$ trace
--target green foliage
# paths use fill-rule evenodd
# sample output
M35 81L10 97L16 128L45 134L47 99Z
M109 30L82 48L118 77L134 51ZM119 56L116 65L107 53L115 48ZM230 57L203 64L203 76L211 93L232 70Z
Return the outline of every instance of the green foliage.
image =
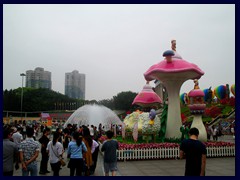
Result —
M85 104L101 104L111 109L123 110L127 110L131 109L132 102L137 94L130 91L124 92L119 93L111 99L106 99L99 101L93 100L89 101L89 100L74 99L55 91L43 88L37 88L39 89L23 87L25 88L21 88L6 90L3 91L3 111L21 111L21 94L23 89L23 112L49 111L62 110L71 110L68 108L72 108L74 103L74 109L75 109Z
M98 101L98 104L105 106L112 110L114 109L114 103L113 99L106 99Z
M55 110L55 103L59 102L63 103L67 103L72 102L79 101L81 100L76 100L68 97L68 96L62 94L48 89L42 88L37 89L33 88L23 88L23 109L22 110L26 112L43 111ZM4 100L3 104L4 110L13 111L20 111L21 107L21 96L22 88L17 88L19 89L11 90L5 90L3 93Z
M232 107L230 106L225 106L222 110L222 114L225 115L229 114L232 110Z
M187 117L191 115L191 113L189 107L185 106L184 106L182 107L181 108L181 113L182 113Z
M203 115L202 119L203 123L210 122L212 121L212 118L210 117L204 117Z
M137 95L138 94L130 91L126 91L128 92L121 92L117 94L118 95L113 97L114 105L115 109L118 110L126 110L126 111L130 109L131 109L132 103L134 99Z
M186 122L189 123L193 121L193 116L189 116L191 117L188 117Z

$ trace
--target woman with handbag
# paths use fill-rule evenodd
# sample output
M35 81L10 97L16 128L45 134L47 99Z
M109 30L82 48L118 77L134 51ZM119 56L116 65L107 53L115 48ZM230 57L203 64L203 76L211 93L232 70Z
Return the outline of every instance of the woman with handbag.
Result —
M83 168L83 155L82 153L87 151L87 148L84 142L82 142L82 138L80 137L78 132L77 131L73 133L73 138L71 142L70 142L68 146L68 150L67 153L69 157L70 155L70 160L68 166L70 169L70 176L74 176L76 169L76 176L82 176Z
M89 129L85 126L83 128L83 142L86 144L87 150L84 154L83 156L85 165L85 173L84 171L85 176L90 176L90 168L93 164L92 155L92 151L91 153L93 143L93 139L91 138Z
M61 164L60 160L62 159L62 155L64 151L63 149L63 145L59 142L58 143L59 136L60 138L59 133L55 132L53 136L53 140L49 142L47 146L47 150L49 154L49 159L51 167L53 172L53 176L59 176L59 172L60 170Z

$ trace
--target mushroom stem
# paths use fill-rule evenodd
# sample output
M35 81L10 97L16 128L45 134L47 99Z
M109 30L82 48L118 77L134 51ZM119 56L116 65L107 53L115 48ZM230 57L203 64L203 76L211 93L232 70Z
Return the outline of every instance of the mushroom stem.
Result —
M180 127L182 126L181 115L180 104L180 100L179 96L180 88L183 82L182 80L169 80L165 82L164 83L168 93L168 106L167 125L165 138L180 138L181 136Z
M172 63L172 56L166 56L166 59L167 63Z
M202 119L202 115L200 114L195 114L194 117L191 127L191 128L194 127L198 128L199 132L199 134L198 139L203 142L206 142L207 140L207 134L206 129L203 123Z

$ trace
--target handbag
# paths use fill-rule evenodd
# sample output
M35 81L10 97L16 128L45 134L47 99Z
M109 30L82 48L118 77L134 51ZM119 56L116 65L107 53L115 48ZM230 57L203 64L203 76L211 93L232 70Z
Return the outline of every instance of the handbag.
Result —
M61 166L65 166L66 164L66 163L62 158L62 157L56 155L56 153L54 152L52 144L51 145L52 150L55 155L55 156L59 158L59 163L60 161Z
M60 160L59 158L61 165L61 166L65 166L66 165L65 161L61 158Z

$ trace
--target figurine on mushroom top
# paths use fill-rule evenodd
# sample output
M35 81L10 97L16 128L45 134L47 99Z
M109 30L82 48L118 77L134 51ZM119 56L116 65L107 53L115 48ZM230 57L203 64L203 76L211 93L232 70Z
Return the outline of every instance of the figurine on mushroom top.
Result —
M204 92L200 89L199 88L198 80L196 79L194 80L195 86L194 84L194 89L189 92L188 96L190 99L190 103L188 106L190 109L191 113L193 116L194 117L193 120L191 127L191 128L194 127L198 128L199 132L199 136L198 138L199 140L204 142L207 141L207 134L206 129L202 121L202 115L204 112L206 105L204 102L204 96L205 96Z
M198 80L196 79L194 80L195 86L194 84L194 89L189 92L188 96L190 100L190 104L187 106L189 107L192 114L203 114L205 109L206 105L204 102L204 97L205 95L203 91L199 89Z
M179 130L182 125L180 107L180 103L179 92L182 85L186 80L191 79L199 79L204 73L197 65L188 62L182 59L182 58L176 51L176 40L172 40L172 50L168 50L163 53L165 59L156 64L151 66L144 74L145 79L148 81L154 80L156 79L161 81L165 86L168 93L168 109L166 133L166 138L181 138L181 133Z

